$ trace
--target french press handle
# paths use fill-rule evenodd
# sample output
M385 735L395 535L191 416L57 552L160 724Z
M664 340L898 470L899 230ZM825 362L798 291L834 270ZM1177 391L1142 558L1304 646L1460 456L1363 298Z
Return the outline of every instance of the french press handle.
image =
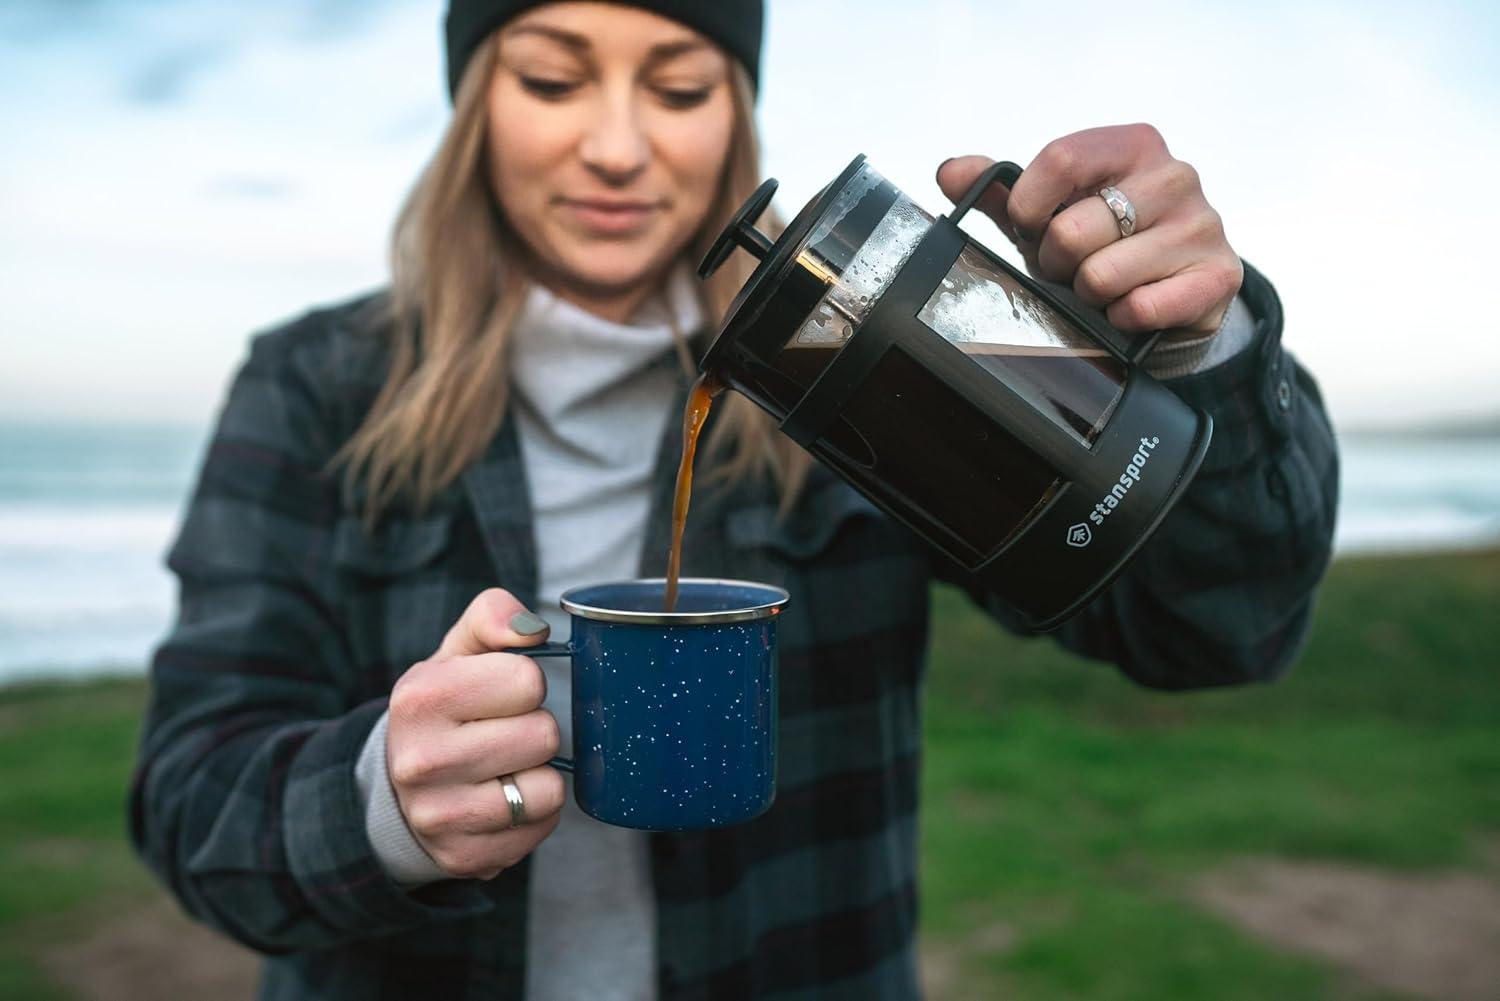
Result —
M977 202L990 185L999 180L1009 189L1014 187L1022 172L1022 167L1010 161L999 161L988 166L971 185L948 218L956 225Z
M1067 286L1051 282L1041 282L1028 276L1015 274L1024 284L1043 284L1051 298L1061 300L1062 310L1098 336L1122 360L1134 365L1142 362L1156 344L1162 332L1158 330L1132 335L1118 330L1110 324L1102 311L1084 302ZM1012 161L997 161L986 168L970 186L947 218L956 226L989 187L998 180L1011 190L1021 175L1023 169ZM1068 206L1060 205L1051 213L1054 217Z

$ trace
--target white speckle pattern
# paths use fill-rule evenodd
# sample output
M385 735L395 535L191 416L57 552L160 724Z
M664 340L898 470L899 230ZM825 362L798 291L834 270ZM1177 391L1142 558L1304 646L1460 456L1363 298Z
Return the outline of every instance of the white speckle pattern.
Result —
M776 658L772 638L774 618L741 623L666 627L575 620L575 733L581 755L576 791L585 810L608 822L649 829L693 829L736 823L760 813L774 793L776 734Z

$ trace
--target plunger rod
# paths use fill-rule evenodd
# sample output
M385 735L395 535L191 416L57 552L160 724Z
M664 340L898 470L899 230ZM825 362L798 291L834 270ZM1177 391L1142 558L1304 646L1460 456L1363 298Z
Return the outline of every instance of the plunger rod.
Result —
M746 219L736 229L734 235L737 244L754 255L758 259L764 259L772 247L772 241Z

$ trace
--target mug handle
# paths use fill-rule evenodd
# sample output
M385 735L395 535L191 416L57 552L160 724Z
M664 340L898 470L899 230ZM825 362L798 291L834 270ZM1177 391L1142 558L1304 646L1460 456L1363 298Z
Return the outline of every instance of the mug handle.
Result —
M1100 310L1092 310L1098 317L1097 323L1088 324L1121 359L1131 364L1141 364L1157 343L1163 331L1148 331L1132 337L1114 329ZM977 202L990 185L999 179L1008 189L1013 187L1022 174L1022 168L1012 161L998 161L986 168L972 184L947 217L955 226ZM1069 300L1074 298L1071 290L1054 286L1054 294ZM1076 311L1093 309L1079 301L1069 303ZM1054 217L1068 206L1061 204L1051 213Z
M571 657L574 651L569 643L551 641L531 647L521 647L507 648L498 652L516 654L531 657ZM574 772L574 759L560 755L551 759L547 764L569 773Z

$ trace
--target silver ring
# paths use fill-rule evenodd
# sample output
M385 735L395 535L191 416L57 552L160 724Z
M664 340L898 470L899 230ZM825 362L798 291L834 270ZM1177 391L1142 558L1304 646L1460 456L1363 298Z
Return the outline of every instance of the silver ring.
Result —
M1104 200L1115 217L1121 237L1131 236L1135 230L1137 216L1135 207L1128 197L1116 187L1106 186L1096 193Z
M510 810L512 828L523 825L526 821L524 800L512 774L499 776L501 786Z

